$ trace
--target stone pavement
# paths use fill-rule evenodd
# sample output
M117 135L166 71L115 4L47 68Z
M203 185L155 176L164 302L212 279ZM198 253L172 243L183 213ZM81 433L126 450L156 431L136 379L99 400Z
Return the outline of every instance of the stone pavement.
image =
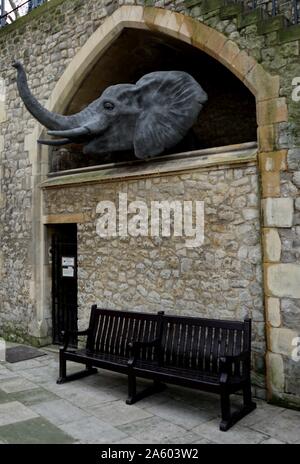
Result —
M60 386L56 384L58 369L57 354L48 351L46 356L15 364L0 363L0 443L7 444L55 443L136 444L141 443L166 444L246 443L258 444L300 443L300 412L285 409L269 405L258 399L258 409L226 433L219 431L219 400L217 396L170 386L165 392L146 399L133 406L126 406L127 384L125 376L106 371L99 371L98 375ZM80 365L71 365L69 372L76 371ZM235 401L241 400L236 396Z

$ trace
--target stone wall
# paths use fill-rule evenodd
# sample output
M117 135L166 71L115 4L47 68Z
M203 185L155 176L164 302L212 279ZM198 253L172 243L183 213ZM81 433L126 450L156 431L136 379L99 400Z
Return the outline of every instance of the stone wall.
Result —
M81 329L87 326L91 304L96 302L102 307L129 309L156 312L162 309L166 312L212 318L241 319L247 316L253 317L253 359L257 395L264 396L265 380L265 325L263 304L259 182L257 167L215 169L165 177L54 189L45 191L45 212L46 216L65 215L79 215L83 210L87 221L78 225L79 297L79 322ZM99 217L96 213L97 204L101 201L111 201L118 205L119 193L127 193L129 203L133 201L144 201L150 209L151 201L203 201L205 205L205 241L202 247L186 248L185 238L150 238L140 237L116 238L108 240L100 238L96 233L96 224Z
M257 97L259 156L263 212L264 288L268 352L267 358L269 395L272 400L296 406L300 404L300 363L291 360L291 341L300 331L298 316L299 310L299 189L300 153L300 103L292 100L292 79L300 75L299 50L300 27L286 28L274 18L263 22L253 14L240 15L233 8L223 7L222 1L190 0L165 1L103 0L53 0L0 31L0 67L2 80L0 102L0 174L1 178L0 207L1 264L0 309L1 334L38 343L47 340L47 329L43 324L43 306L40 299L42 275L41 258L44 244L38 239L41 228L40 184L46 169L32 148L36 138L36 124L17 99L14 70L9 67L12 57L20 59L31 69L29 83L35 93L43 103L47 101L66 68L97 28L123 4L145 4L160 7L160 19L164 19L161 11L170 10L185 14L185 29L193 28L187 17L192 18L223 34L214 36L209 43L210 51L215 58L229 66L241 80L247 81ZM153 27L157 10L147 9L147 20ZM271 85L266 89L263 78L265 71L272 74Z

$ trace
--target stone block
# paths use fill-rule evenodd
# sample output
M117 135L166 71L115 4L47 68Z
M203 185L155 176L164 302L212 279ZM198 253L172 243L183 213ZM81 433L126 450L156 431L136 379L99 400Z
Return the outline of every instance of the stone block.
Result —
M282 97L283 98L277 98L258 102L257 107L257 119L259 125L265 125L282 122L288 121L288 110L287 106L286 99Z
M259 126L258 129L258 140L259 150L263 152L273 152L273 151L275 147L275 130L273 125L265 125L263 126Z
M292 227L293 223L294 203L293 198L268 198L262 201L264 219L264 226L269 227L275 227L288 228Z
M266 299L267 322L273 327L277 328L280 327L281 323L280 304L280 300L277 298L271 298L273 297Z
M212 30L214 32L213 33L209 35L208 39L205 43L204 50L208 52L209 54L210 55L218 59L221 51L224 47L226 42L227 42L227 38L220 33L216 31Z
M293 148L288 151L287 160L289 169L293 170L297 170L300 169L300 148Z
M243 80L250 71L256 64L256 63L255 59L250 56L244 51L240 51L237 56L236 56L232 62L232 66L234 74L242 80Z
M295 186L296 184L296 187L300 189L300 171L298 171L294 173L293 176L293 182Z
M282 321L284 326L288 328L293 329L296 327L300 327L300 299L282 299L281 302Z
M0 101L0 124L5 122L7 119L6 108L5 103Z
M239 54L240 50L238 46L233 41L229 40L225 43L225 44L221 51L219 55L219 61L226 65L226 64L231 63L232 63L236 56Z
M279 76L273 76L267 73L263 67L259 64L256 64L249 72L246 76L244 82L253 93L256 97L258 101L276 98L279 96L280 82Z
M193 23L192 38L192 44L204 49L206 48L205 45L208 41L211 35L215 35L214 30L203 24L199 23ZM225 43L225 39L224 41L220 46L219 44L219 48L220 50ZM189 23L186 19L185 23L187 27L189 27ZM217 33L217 37L222 37L222 35ZM212 41L211 44L212 46Z
M278 392L284 391L284 384L285 380L284 371L284 365L283 360L281 355L269 352L267 355L267 362L269 377L269 382L270 380L272 390L275 390L274 389Z
M281 257L281 242L279 234L277 230L275 229L265 229L263 238L264 240L264 248L265 254L264 258L266 262L279 262Z
M261 178L262 180L262 196L263 198L274 197L280 197L281 193L280 179L280 175L279 171L277 172L262 172Z
M287 28L286 26L284 29L280 30L278 34L278 38L280 43L285 43L294 41L300 39L300 25L298 24L294 25Z
M273 296L281 298L300 298L300 264L283 263L285 264L274 264L266 266L266 277L267 293L269 296Z
M277 354L281 354L290 357L294 349L293 340L299 336L299 334L293 330L282 328L271 328L269 332L269 337L270 349L273 353Z
M269 34L272 32L277 31L285 27L285 23L286 19L283 15L278 15L280 16L269 17L265 19L258 24L258 30L260 34Z
M272 172L283 171L287 169L287 150L279 150L281 151L269 152L265 153L263 152L259 154L259 163L261 171Z

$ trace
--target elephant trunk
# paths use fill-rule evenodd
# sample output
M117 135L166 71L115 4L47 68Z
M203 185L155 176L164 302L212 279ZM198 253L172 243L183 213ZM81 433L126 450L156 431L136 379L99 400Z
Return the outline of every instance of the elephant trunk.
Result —
M17 82L19 93L26 107L31 114L35 118L43 125L47 128L51 130L65 130L75 128L78 124L76 115L72 116L65 116L50 112L40 104L37 100L32 94L28 86L26 74L24 68L20 62L15 62L12 67L16 68L18 73L17 78Z

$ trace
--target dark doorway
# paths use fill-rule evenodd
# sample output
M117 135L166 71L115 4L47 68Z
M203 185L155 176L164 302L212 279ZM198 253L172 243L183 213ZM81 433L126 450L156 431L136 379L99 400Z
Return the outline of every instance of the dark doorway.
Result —
M55 227L52 237L52 281L53 341L54 344L61 344L63 340L62 332L67 330L73 332L77 330L78 314L78 308L77 293L78 289L77 274L77 224L70 224ZM77 346L77 337L71 336L70 341L72 346Z

